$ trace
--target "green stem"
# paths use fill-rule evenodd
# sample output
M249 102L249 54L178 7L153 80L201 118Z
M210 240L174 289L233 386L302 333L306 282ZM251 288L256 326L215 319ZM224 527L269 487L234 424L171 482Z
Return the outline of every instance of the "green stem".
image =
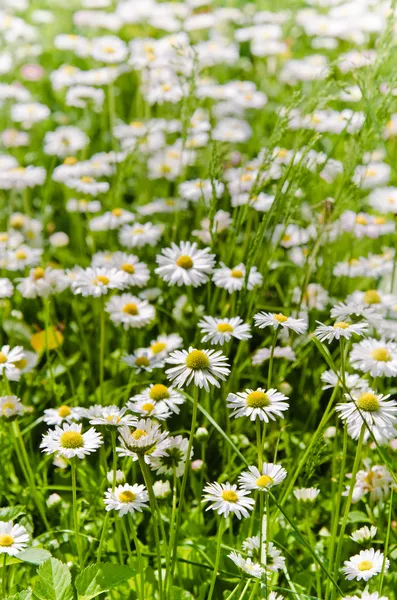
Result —
M102 529L99 545L97 553L97 563L100 563L104 544L105 537L110 517L110 512L108 511L107 510L103 524Z
M385 541L384 550L384 557L383 561L380 581L379 586L379 597L381 597L384 579L386 568L386 563L389 545L390 538L391 524L393 501L393 492L395 488L391 487L390 504L389 509L388 520L388 524Z
M173 491L172 506L170 524L169 534L170 538L168 549L167 558L167 566L165 584L165 590L167 593L168 587L168 583L171 583L172 586L172 577L167 578L170 574L170 562L175 542L175 522L177 507L177 484L176 467L174 463L173 468ZM172 590L171 586L170 590Z
M278 328L276 328L274 332L272 342L270 355L269 360L269 366L267 384L267 388L270 389L271 387L272 376L273 366L274 353L277 341L278 333Z
M315 541L311 527L309 519L309 514L307 510L306 512L305 519L306 529L308 537L309 542L312 548L315 549ZM321 581L320 572L317 566L318 565L314 565L315 569L316 589L316 594L318 598L322 597Z
M145 600L145 588L144 571L143 567L142 556L140 548L140 543L136 531L136 526L131 517L130 522L130 529L132 533L135 546L137 554L137 561L139 574L140 590L141 600Z
M82 553L80 536L79 531L78 510L77 505L77 491L76 468L76 458L71 460L72 491L73 517L75 537L76 539L76 543L79 560L80 568L83 569L83 560Z
M207 600L211 600L212 598L215 585L220 561L221 545L223 529L222 519L219 525L216 546L216 557L215 559L213 575Z
M113 493L116 485L117 458L116 445L116 436L117 432L115 427L113 425L111 428L112 456L113 454L112 467L112 491Z
M2 578L2 598L5 599L7 594L6 593L6 569L7 555L8 554L4 553L3 558Z
M105 320L104 301L101 295L100 302L100 370L99 374L100 378L100 399L102 405L104 401L104 357L105 335Z

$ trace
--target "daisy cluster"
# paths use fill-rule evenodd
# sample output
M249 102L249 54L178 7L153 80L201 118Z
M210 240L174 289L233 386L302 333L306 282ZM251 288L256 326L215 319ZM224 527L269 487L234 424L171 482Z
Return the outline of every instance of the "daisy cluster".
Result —
M62 583L65 597L88 597L92 590L81 591L88 569L106 562L115 566L110 582L97 573L95 593L144 600L311 597L323 600L393 600L396 584L397 392L397 85L395 81L396 6L387 0L303 0L279 3L206 0L74 0L70 3L22 0L3 0L0 7L0 348L0 545L3 597L44 597L46 565L35 574L33 566L48 560L48 570L72 569Z

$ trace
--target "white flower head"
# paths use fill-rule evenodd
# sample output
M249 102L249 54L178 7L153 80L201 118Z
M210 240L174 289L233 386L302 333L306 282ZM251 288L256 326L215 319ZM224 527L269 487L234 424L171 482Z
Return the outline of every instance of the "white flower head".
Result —
M301 318L297 319L287 316L282 313L273 313L261 312L254 315L255 325L261 329L269 326L275 329L281 328L294 331L299 334L304 333L307 328L305 321Z
M371 549L367 550L362 550L359 554L352 556L349 560L344 562L344 566L343 570L347 580L351 580L355 579L358 581L362 580L367 581L374 576L378 575L382 570L384 559L383 553L379 550ZM390 563L388 559L385 560L385 570L388 570Z
M18 381L20 378L21 370L16 366L20 361L24 359L24 349L20 346L16 346L12 348L8 345L3 345L0 350L0 377L2 376L11 381Z
M266 491L274 486L279 484L284 480L287 475L287 471L279 465L271 463L264 463L261 472L257 467L253 466L248 467L248 471L245 471L239 475L239 483L244 489L253 490Z
M218 379L225 380L230 371L227 359L220 351L210 350L199 350L189 346L189 350L176 351L172 352L166 360L166 363L176 365L166 370L167 377L172 381L180 388L191 383L193 381L195 385L209 392L209 384L220 387Z
M364 526L359 529L353 532L350 537L354 541L360 543L371 539L375 537L377 532L377 527L373 526L369 527L368 526Z
M0 417L4 417L7 419L22 415L24 411L23 405L18 397L14 395L10 395L6 396L0 396Z
M10 556L16 556L25 549L29 541L29 535L25 527L18 525L13 525L12 521L7 522L5 521L0 521L0 554L7 554Z
M372 377L393 377L397 375L397 343L369 338L353 345L350 355L350 360L352 367L365 373L369 372Z
M274 388L267 390L260 388L254 390L248 389L243 392L231 393L227 396L228 408L232 409L231 416L237 417L249 417L252 422L258 418L268 423L271 420L275 420L277 416L283 418L283 412L289 408L287 396L279 392Z
M199 250L196 243L185 242L181 242L179 246L172 242L171 248L166 248L162 250L162 254L157 255L156 260L159 266L155 271L162 279L172 285L189 285L197 287L208 281L209 274L212 272L215 259L215 255L210 254L210 249L206 248Z
M208 502L212 503L206 509L207 511L211 509L216 511L220 515L227 517L231 514L235 514L238 519L249 516L249 511L252 511L255 503L251 497L248 497L249 491L238 488L236 484L224 483L220 484L216 482L208 484L204 487L204 496L202 502Z
M309 502L314 502L320 492L320 490L316 488L312 487L313 488L296 488L293 492L295 497L298 501Z
M73 424L63 423L62 428L57 426L42 437L41 450L47 454L55 453L59 456L70 459L76 457L81 459L85 456L94 452L100 447L103 442L102 437L93 427L84 433L82 433L82 424Z
M142 509L148 507L148 495L145 486L136 484L132 485L128 484L123 484L116 487L113 492L111 487L105 493L105 498L104 500L106 511L117 510L121 518L125 514L136 512L134 511L142 512Z
M250 577L257 578L259 579L263 576L264 570L259 563L254 563L250 557L246 558L239 554L233 551L228 556L235 564L240 570Z
M246 340L252 337L250 333L250 326L244 322L240 317L226 318L214 318L209 316L205 316L199 321L198 326L201 332L205 334L202 338L202 342L210 341L213 344L223 345L225 342L229 342L233 338L240 340Z
M330 344L334 339L338 340L342 338L346 339L350 339L353 334L360 336L368 332L368 324L363 322L354 324L344 321L338 321L329 326L317 321L319 324L314 333L321 342L328 341Z

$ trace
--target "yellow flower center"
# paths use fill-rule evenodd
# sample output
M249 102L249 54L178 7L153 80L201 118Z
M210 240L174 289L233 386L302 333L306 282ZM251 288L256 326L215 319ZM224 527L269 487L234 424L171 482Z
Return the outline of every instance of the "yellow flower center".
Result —
M21 250L20 250L16 252L15 256L17 259L18 260L23 260L27 258L27 255L25 251Z
M129 123L130 127L135 128L139 128L143 126L143 123L139 121L133 121Z
M216 328L219 332L224 333L229 332L233 332L233 327L228 323L219 323Z
M152 400L156 401L160 401L169 398L170 396L168 389L165 385L161 384L154 384L150 390L149 395Z
M82 434L78 432L74 431L65 431L60 437L60 443L61 447L68 449L74 449L83 447L84 441Z
M386 348L379 347L381 348L377 348L371 352L371 355L374 360L381 362L388 362L392 359L390 351Z
M376 217L375 220L375 224L380 225L384 224L386 223L386 219L383 217Z
M6 414L7 410L9 410L13 411L15 409L15 405L11 402L8 402L3 405L2 410L3 414Z
M222 491L222 497L225 501L233 503L235 503L238 501L238 497L237 493L232 490L226 490Z
M364 302L368 304L378 304L382 301L381 300L380 294L376 291L378 290L370 289L372 290L367 290L364 295Z
M122 215L123 211L123 209L119 208L114 208L111 212L113 216L120 217Z
M23 216L19 215L15 215L14 217L11 217L10 223L12 228L17 229L19 229L23 227L25 222L25 220Z
M113 54L115 51L115 49L111 46L104 46L103 49L106 54Z
M191 269L193 265L193 262L190 256L186 255L182 255L177 259L176 263L178 266L184 269Z
M97 275L93 280L93 284L96 285L102 284L104 285L108 285L110 281L109 278L103 275Z
M380 405L379 401L375 395L369 392L365 392L358 397L357 404L358 408L365 411L370 412L375 412L379 409Z
M36 281L40 279L44 278L45 272L43 268L42 267L38 267L34 269L33 274L33 279Z
M365 176L368 177L372 177L376 176L377 172L375 169L367 169L365 172Z
M123 263L121 266L121 270L129 274L134 274L135 272L135 266L129 263Z
M151 351L155 354L156 354L160 353L166 349L166 344L163 342L156 342L150 346Z
M274 317L279 323L283 323L287 321L288 317L281 313L277 314L275 314Z
M141 429L136 429L132 434L132 438L135 440L139 440L142 438L147 436L148 435L147 432Z
M4 353L0 351L0 364L3 364L7 362L8 358Z
M71 166L76 164L77 163L77 159L75 157L69 156L67 157L66 157L63 164Z
M144 233L144 229L140 227L137 227L133 229L132 233L135 234L142 234Z
M71 413L71 409L66 405L62 405L58 410L58 415L62 418L64 418L68 417Z
M16 361L13 363L15 367L21 370L25 368L26 367L28 363L26 359L21 359L17 361Z
M289 234L285 234L282 238L282 241L286 243L290 242L292 238Z
M367 571L373 568L373 565L372 561L368 560L364 560L357 564L357 569L358 567L359 571Z
M262 391L258 390L252 392L247 396L246 401L247 406L254 408L263 408L269 406L270 402L269 397Z
M135 361L135 365L139 367L147 367L150 365L150 361L147 357L143 356L139 357L137 357Z
M259 487L267 487L269 484L273 483L273 479L267 475L261 475L256 481L256 485Z
M148 402L142 405L142 409L147 412L150 413L155 409L155 405L152 403Z
M121 501L123 503L128 503L133 502L136 498L136 494L132 492L129 490L125 490L119 494L119 501Z
M11 535L7 534L0 534L0 546L4 547L8 547L10 546L14 543L14 539Z
M134 316L138 315L139 313L137 306L135 303L128 303L123 307L122 311L127 314Z
M207 355L203 351L197 350L192 350L188 355L186 359L186 366L191 369L196 370L201 370L206 369L210 366L210 362Z
M1 233L0 234L0 242L7 242L9 238L8 234L3 232Z
M357 215L356 218L356 222L357 224L366 225L368 224L368 220L362 215Z
M117 423L121 422L119 421L121 420L119 415L115 415L111 414L106 417L106 421L109 423L113 422Z
M347 329L349 328L349 324L343 321L339 321L341 322L336 322L333 327L335 328L333 329Z
M243 278L244 274L243 271L242 271L238 269L233 269L231 272L231 276L234 278L239 278L237 279Z
M94 181L92 177L88 176L82 176L81 178L81 182L86 183L92 183Z

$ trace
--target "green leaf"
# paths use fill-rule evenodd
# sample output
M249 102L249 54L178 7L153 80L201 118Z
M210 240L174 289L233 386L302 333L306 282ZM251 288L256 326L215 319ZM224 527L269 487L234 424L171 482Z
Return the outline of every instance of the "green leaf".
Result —
M17 557L21 561L37 565L40 565L47 560L51 558L51 554L47 550L40 548L36 548L32 547L18 554Z
M6 600L31 600L32 598L32 591L31 589L27 589L20 592L12 596L7 597Z
M113 588L126 581L135 575L135 570L129 567L108 563L98 563L100 564L92 565L83 570L81 574L76 579L75 584L80 600L89 600Z
M348 518L348 522L352 523L365 522L369 523L371 522L366 513L359 511L351 511Z
M26 512L24 507L20 505L17 505L13 507L6 507L0 508L0 521L10 521L15 519Z
M66 565L57 559L50 558L41 565L37 572L39 578L38 579L34 587L33 593L35 599L44 600L73 600L73 592L71 584L71 575Z
M193 600L193 597L191 593L178 587L174 586L172 588L172 596L173 600Z

